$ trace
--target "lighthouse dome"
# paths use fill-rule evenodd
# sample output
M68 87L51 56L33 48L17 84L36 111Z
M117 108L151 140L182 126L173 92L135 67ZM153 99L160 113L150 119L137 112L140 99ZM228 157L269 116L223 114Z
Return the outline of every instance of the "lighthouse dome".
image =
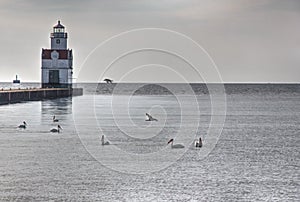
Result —
M56 33L64 33L64 28L65 28L60 22L60 20L58 20L58 24L53 27L53 32Z
M53 27L55 28L65 28L60 22L60 20L58 20L58 24Z

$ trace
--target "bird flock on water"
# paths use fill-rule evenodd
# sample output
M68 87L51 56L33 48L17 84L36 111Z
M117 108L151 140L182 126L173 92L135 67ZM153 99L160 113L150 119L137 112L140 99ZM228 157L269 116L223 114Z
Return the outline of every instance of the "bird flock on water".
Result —
M182 144L174 144L174 139L172 138L166 143L169 144L170 144L172 149L175 148L173 149L179 148L177 149L184 148L186 147ZM200 148L204 145L203 144L201 137L200 138L194 141L194 147L199 148ZM50 132L53 133L59 133L64 129L58 124L56 128L54 128L50 129ZM159 121L148 113L146 113L146 117L147 117L145 121ZM109 141L105 141L105 138L103 134L101 137L101 143L103 146L107 145L111 145ZM21 129L25 129L27 128L27 124L26 121L22 121L24 122L17 127ZM104 81L109 84L110 84L114 81L111 79L106 78L102 81ZM52 117L52 121L55 123L59 122L55 115Z
M170 144L172 149L179 149L184 148L186 147L182 144L174 144L174 140L173 138L171 139L166 143L169 144ZM194 147L199 148L201 148L203 144L201 137L199 139L194 141ZM146 113L146 117L147 117L145 121L157 121L159 120L155 118L148 113ZM101 137L101 143L103 146L108 145L110 145L110 142L109 141L105 141L105 138L103 134Z
M60 133L63 128L62 128L58 123L57 128L53 128L48 132L55 133ZM21 129L25 129L27 128L27 124L26 121L22 121L24 122L17 127ZM58 118L57 120L55 116L55 114L52 119L54 123L55 122L59 122Z
M177 149L184 148L186 147L182 144L174 144L174 139L172 138L166 143L169 144L170 144L172 149ZM59 133L64 129L58 124L56 128L52 128L49 132L54 133ZM200 148L204 145L203 144L201 137L199 139L195 140L194 145L194 147L199 148ZM147 117L145 121L157 121L159 120L155 118L148 113L146 113L146 117ZM101 137L101 143L103 146L108 145L110 145L110 143L109 141L105 141L105 138L103 134ZM21 129L25 129L27 128L27 124L26 121L22 121L24 122L17 127ZM55 115L52 117L52 121L55 123L59 122Z

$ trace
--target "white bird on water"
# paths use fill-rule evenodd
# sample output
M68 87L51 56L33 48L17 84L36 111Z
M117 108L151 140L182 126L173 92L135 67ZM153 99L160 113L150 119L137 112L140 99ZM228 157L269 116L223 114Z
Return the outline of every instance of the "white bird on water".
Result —
M26 129L27 124L24 120L23 123L24 124L19 125L18 128Z
M62 128L59 124L57 127L57 129L55 128L51 129L50 132L55 133L60 133L60 130L62 130Z
M146 115L148 119L145 120L147 121L159 121L157 119L152 117L150 114L146 113Z
M102 135L101 140L102 145L109 145L111 143L108 141L105 142L104 139L104 135Z
M180 144L177 144L173 145L174 139L173 138L169 140L167 144L170 144L171 142L171 148L184 148L184 145Z
M57 120L54 114L53 118L53 122L59 122L58 118Z
M201 148L203 144L202 141L201 136L198 141L197 139L195 142L195 147L197 147Z

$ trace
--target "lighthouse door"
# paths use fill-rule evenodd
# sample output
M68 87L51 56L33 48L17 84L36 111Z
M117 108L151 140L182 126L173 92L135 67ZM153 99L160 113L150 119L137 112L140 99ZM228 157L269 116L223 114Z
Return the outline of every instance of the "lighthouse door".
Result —
M59 70L50 70L49 73L49 83L52 84L58 84L59 82Z

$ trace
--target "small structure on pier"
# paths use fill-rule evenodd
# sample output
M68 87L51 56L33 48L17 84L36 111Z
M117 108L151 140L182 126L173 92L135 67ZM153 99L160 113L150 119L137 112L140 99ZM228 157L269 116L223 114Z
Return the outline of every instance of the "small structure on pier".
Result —
M19 80L17 75L16 74L16 79L12 81L14 82L12 83L20 84L20 80Z
M73 61L73 57L72 50L67 48L67 34L65 31L65 27L58 20L58 24L53 27L53 33L50 34L51 44L51 49L42 49L42 64L41 68L42 72L42 88L72 88Z

